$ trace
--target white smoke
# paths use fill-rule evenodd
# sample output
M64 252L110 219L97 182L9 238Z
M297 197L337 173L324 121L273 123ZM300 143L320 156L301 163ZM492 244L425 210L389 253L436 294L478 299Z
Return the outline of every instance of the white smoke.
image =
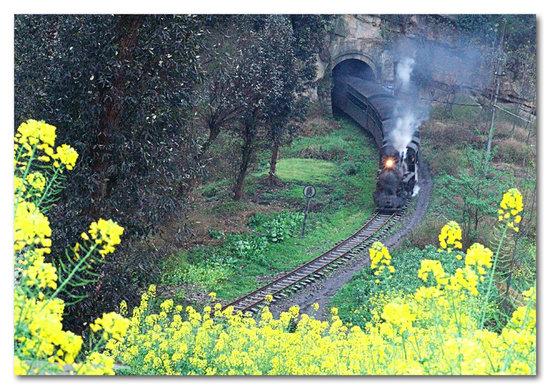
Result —
M416 112L408 107L403 107L400 103L399 106L404 109L398 111L394 128L390 135L393 146L400 152L404 152L408 144L410 143L415 132L420 126L425 119L425 115L420 112Z
M414 67L415 61L412 57L405 57L399 61L396 67L396 72L397 76L401 83L401 88L408 89L410 83L411 77L412 72Z
M405 151L407 146L411 141L414 134L418 129L423 121L427 119L427 112L425 107L419 103L417 87L411 82L411 78L415 63L415 59L409 56L405 56L396 64L396 73L399 83L397 102L394 114L395 118L395 124L390 136L393 146L400 152Z

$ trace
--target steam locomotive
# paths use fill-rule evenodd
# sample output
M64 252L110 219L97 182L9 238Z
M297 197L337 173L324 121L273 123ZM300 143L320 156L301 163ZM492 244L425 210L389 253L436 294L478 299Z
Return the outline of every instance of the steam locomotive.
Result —
M343 113L347 115L372 134L380 152L376 189L373 195L375 204L380 212L394 212L402 208L408 199L413 195L418 179L418 161L420 140L418 130L414 133L411 140L403 150L397 150L392 143L391 134L399 119L395 112L397 101L391 92L375 83L361 78L350 76L342 76L334 79L334 87L332 93L333 108L339 113Z

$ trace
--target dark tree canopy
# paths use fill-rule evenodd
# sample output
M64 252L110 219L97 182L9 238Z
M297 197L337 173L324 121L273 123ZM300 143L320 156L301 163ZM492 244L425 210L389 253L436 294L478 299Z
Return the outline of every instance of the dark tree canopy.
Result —
M107 303L116 304L121 297L120 291L125 287L129 295L143 283L149 282L153 271L154 252L135 245L136 239L148 234L173 213L183 209L190 180L200 172L201 164L195 157L199 149L194 130L187 125L195 86L200 82L197 61L201 48L202 19L192 16L154 16L110 15L54 16L31 15L15 17L15 123L31 118L42 119L57 126L60 142L72 144L80 154L78 165L67 181L63 196L49 214L56 231L56 247L67 247L94 220L100 217L112 218L125 227L124 243L112 262L104 270L108 275L99 284L112 286L95 294Z

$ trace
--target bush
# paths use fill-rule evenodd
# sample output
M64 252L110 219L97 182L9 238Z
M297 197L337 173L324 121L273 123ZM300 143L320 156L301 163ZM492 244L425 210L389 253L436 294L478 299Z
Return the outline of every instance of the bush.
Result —
M267 245L267 238L262 236L249 236L242 234L231 234L226 239L225 244L230 254L242 260L249 261L259 261Z
M523 142L513 139L506 139L495 142L496 150L495 160L500 162L504 162L513 163L522 166L525 162L533 159L534 152L529 145Z
M259 233L272 243L278 243L282 242L295 233L301 225L304 216L300 213L294 212L281 212L275 216L260 214L255 214L249 222L249 225L255 229Z

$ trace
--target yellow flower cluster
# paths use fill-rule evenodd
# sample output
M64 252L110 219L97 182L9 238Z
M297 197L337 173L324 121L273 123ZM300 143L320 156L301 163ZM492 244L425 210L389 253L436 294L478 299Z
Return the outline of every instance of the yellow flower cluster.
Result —
M462 250L462 231L458 223L454 221L450 221L443 226L439 235L439 242L441 249L446 250L449 252L453 249Z
M38 172L32 172L27 175L26 180L30 185L30 186L38 192L37 194L40 194L44 189L46 185L46 179L42 173Z
M96 222L92 222L87 233L82 233L81 236L84 240L92 240L95 244L100 246L99 253L102 257L115 251L115 246L121 243L121 236L124 232L124 228L120 226L115 222L111 220L100 219Z
M49 253L51 245L51 235L52 231L48 219L34 203L16 199L15 205L14 222L14 249L16 253L21 251L26 248L32 248L39 247L46 248L45 253Z
M475 296L479 294L477 287L478 283L484 281L484 276L492 264L492 251L478 243L474 243L466 252L464 268L458 268L454 274L450 275L446 273L440 261L428 259L422 261L418 273L418 277L427 283L431 273L438 287L445 287L451 290L457 291L466 290ZM437 250L440 252L446 249L448 253L454 249L461 250L462 246L461 240L462 234L460 226L456 222L451 221L442 228L439 238L441 249ZM459 259L463 259L463 252L459 251L456 257Z
M435 280L438 285L445 285L448 280L448 276L445 272L440 261L436 260L432 260L426 259L421 262L421 265L418 271L418 276L423 282L428 282L429 277L432 273Z
M212 309L208 306L201 312L189 307L174 306L172 302L165 304L159 314L150 306L156 295L151 290L143 295L140 305L133 310L126 339L111 350L112 356L128 369L129 374L248 375L329 375L460 374L535 374L535 346L536 333L534 320L536 313L532 302L519 308L501 334L478 328L469 299L465 297L455 309L449 294L454 292L444 289L422 287L414 294L404 294L400 299L383 304L379 320L370 322L363 328L344 324L338 316L338 310L334 308L328 321L317 320L306 314L300 314L297 306L275 318L266 306L256 318L229 307L222 311L220 303Z
M521 213L523 210L523 197L517 188L512 188L503 194L500 204L500 208L498 211L498 217L499 221L505 222L507 227L512 229L517 232L519 231L518 225L522 219Z
M370 261L370 268L374 270L374 274L376 277L375 281L377 284L381 282L379 278L389 278L395 272L395 268L391 263L391 256L386 246L382 242L376 241L371 246L369 249Z
M78 153L71 146L64 144L54 149L56 137L56 127L41 121L30 119L19 126L14 137L16 156L15 166L26 169L32 162L35 158L40 161L45 162L49 162L53 160L53 167L58 168L63 166L68 170L72 170L74 167L78 158Z
M471 267L475 267L478 274L482 276L486 274L487 269L491 268L492 264L492 260L493 252L489 249L478 243L473 243L468 249L466 253L465 261L465 265Z
M457 269L454 274L450 277L448 282L447 289L457 291L465 290L469 292L472 296L477 296L479 293L477 287L479 278L477 273L470 267L466 265L466 267Z
M14 323L25 324L26 331L16 331L15 338L17 348L20 358L25 358L29 360L43 360L49 363L62 365L73 363L81 348L83 342L81 337L62 329L62 316L64 309L64 303L60 298L50 299L29 298L16 289L15 296ZM25 374L33 374L40 366L33 366L29 363L29 369Z
M389 324L395 327L398 333L402 334L406 331L412 330L412 324L416 318L416 315L411 311L411 307L407 304L399 303L395 303L393 302L386 305L383 310L381 317Z
M74 167L78 158L78 153L69 145L64 144L57 147L56 152L53 157L56 161L53 163L54 167L59 167L62 163L68 170L72 170Z
M58 278L56 268L50 263L45 262L43 256L37 256L30 266L23 270L25 281L26 279L26 285L31 286L36 286L41 289L50 288L55 290L57 287L57 280Z
M432 274L438 287L444 287L450 290L456 291L467 290L471 295L475 296L479 294L477 287L479 283L484 281L484 277L487 269L491 267L492 261L492 251L480 244L474 243L467 251L464 268L457 268L454 274L450 275L446 273L440 261L428 259L421 261L421 265L418 271L418 276L422 281L427 282Z
M128 328L129 324L129 320L123 317L119 314L115 312L111 312L109 313L104 313L102 317L95 320L90 326L93 332L97 332L103 329L103 337L106 339L112 338L119 341L122 340Z
M54 146L56 137L56 127L53 126L42 121L38 121L33 119L29 119L18 127L14 139L15 143L22 145L28 145L32 146L39 145L46 145L52 147Z
M78 254L71 273L58 285L59 278L56 267L45 259L51 251L51 238L52 232L48 218L39 207L43 200L48 200L48 192L64 166L68 171L73 168L79 155L71 146L63 145L55 150L56 128L42 121L29 120L17 128L14 140L16 153L14 181L15 194L14 209L14 250L15 254L14 331L14 373L19 375L67 372L73 374L114 374L114 359L98 349L104 347L114 347L123 337L130 321L114 313L109 313L94 322L94 328L103 330L103 338L89 355L81 355L82 337L64 329L62 320L65 302L57 297L73 274L77 274L78 267L87 259L91 259L95 247L91 247L82 259ZM99 221L94 224L93 235L104 254L114 251L114 246L119 243L122 228L110 221ZM43 162L53 162L54 174L48 174L52 169L39 166L42 171L33 169L35 160Z

